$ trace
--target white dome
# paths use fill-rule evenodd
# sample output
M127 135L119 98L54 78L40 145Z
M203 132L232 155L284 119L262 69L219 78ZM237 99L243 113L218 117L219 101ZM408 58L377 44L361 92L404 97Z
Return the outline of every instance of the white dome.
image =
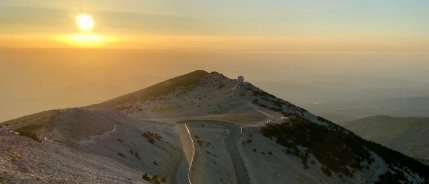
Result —
M243 83L244 81L244 77L240 76L237 77L237 82L239 83Z

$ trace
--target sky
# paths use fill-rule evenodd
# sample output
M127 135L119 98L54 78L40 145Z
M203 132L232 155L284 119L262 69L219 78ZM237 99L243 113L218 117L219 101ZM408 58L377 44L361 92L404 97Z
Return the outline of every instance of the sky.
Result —
M406 1L402 0L377 1L369 0L350 1L330 0L321 1L313 0L288 0L219 0L215 1L199 0L0 0L0 121L18 117L48 109L81 106L101 102L142 88L160 81L197 70L216 71L232 78L242 74L246 81L300 81L309 76L327 75L372 77L398 79L426 84L429 78L429 0ZM88 14L95 22L92 30L80 30L75 20L79 14Z
M190 49L213 50L261 50L320 51L423 52L429 51L429 1L424 0L408 1L399 0L383 1L374 1L368 0L352 1L328 0L324 1L308 0L301 1L283 0L269 0L265 1L253 0L221 0L217 1L199 0L159 0L155 1L147 0L45 0L41 1L29 0L1 0L0 5L0 48L100 48L123 49ZM87 14L94 18L95 25L91 33L80 31L75 22L76 16L83 13ZM102 41L90 42L69 41L71 36L81 34L95 35Z

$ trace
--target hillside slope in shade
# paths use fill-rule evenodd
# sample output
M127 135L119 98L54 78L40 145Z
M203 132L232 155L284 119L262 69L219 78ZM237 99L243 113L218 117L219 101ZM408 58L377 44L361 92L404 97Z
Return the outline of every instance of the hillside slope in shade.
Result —
M355 133L365 139L370 140L410 156L413 157L425 159L429 159L429 118L396 117L380 116L374 116L351 121L343 124L344 127Z

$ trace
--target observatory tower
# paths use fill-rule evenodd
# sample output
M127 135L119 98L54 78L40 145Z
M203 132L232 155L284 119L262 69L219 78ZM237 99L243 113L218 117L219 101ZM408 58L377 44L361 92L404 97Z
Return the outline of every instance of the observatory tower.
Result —
M237 79L237 83L234 88L234 90L237 88L241 88L239 87L243 86L244 78L243 76L238 76Z

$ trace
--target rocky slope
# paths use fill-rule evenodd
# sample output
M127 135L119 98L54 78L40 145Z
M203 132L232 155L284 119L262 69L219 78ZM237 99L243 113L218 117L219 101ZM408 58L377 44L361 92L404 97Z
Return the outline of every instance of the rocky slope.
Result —
M176 122L184 120L210 120L227 121L241 125L244 132L238 142L238 147L246 164L249 176L253 183L286 183L393 183L401 181L403 183L424 183L429 181L427 174L428 167L402 154L372 142L367 141L352 132L313 114L287 101L278 98L246 82L239 88L233 89L237 82L216 72L196 71L111 100L85 108L62 110L58 116L48 117L45 112L2 123L13 124L12 128L22 133L29 132L27 136L35 138L32 129L42 140L40 152L58 154L50 148L44 151L43 145L56 146L76 152L80 155L89 154L97 158L120 164L130 170L118 176L123 179L129 177L133 183L147 182L136 178L147 172L149 176L157 175L161 178L171 173L180 154L180 144ZM100 177L112 175L105 164L94 166L92 162L83 161L78 164L86 165L93 175ZM6 155L15 149L11 144L22 137L7 137L3 143L6 149L2 154ZM220 130L208 126L203 130L191 129L193 135L199 132L209 135ZM1 163L10 171L23 173L13 163L12 158L9 162ZM38 170L32 168L30 176L44 172L45 168ZM21 149L29 158L31 147ZM274 125L263 125L267 119L273 119ZM284 122L279 119L284 116L290 117L290 122ZM23 163L36 164L37 158ZM53 167L55 160L50 160L47 167ZM194 172L207 172L211 170L200 169ZM56 177L72 179L71 175ZM210 173L205 173L205 178L210 178ZM6 175L8 180L14 181L11 176ZM209 141L224 141L214 138ZM91 181L89 177L81 180ZM64 156L57 159L69 159ZM194 177L200 173L191 173ZM68 171L63 166L60 170ZM46 175L55 174L47 171ZM202 161L200 165L209 164ZM219 158L226 154L218 154ZM227 156L218 159L225 160Z
M266 181L273 183L287 180L296 183L349 183L394 183L400 181L404 183L424 183L429 181L429 177L425 174L429 171L428 167L413 159L376 143L365 140L352 132L321 117L316 116L299 107L277 98L261 90L250 84L245 84L241 91L241 98L260 106L282 114L289 117L290 121L273 124L268 124L262 127L245 127L243 135L239 140L242 144L238 146L243 150L245 159L250 167L249 172L256 184ZM293 166L285 168L279 169L284 165Z
M150 176L158 175L161 180L164 176L168 182L174 165L169 164L175 162L180 154L180 144L175 126L167 126L153 122L137 121L117 111L109 109L97 109L75 108L61 113L57 116L50 118L45 129L33 129L42 141L38 142L26 137L16 136L1 137L0 145L1 165L0 181L7 183L56 183L60 182L71 183L151 183L142 179L142 175L146 173ZM31 129L31 126L25 130Z

